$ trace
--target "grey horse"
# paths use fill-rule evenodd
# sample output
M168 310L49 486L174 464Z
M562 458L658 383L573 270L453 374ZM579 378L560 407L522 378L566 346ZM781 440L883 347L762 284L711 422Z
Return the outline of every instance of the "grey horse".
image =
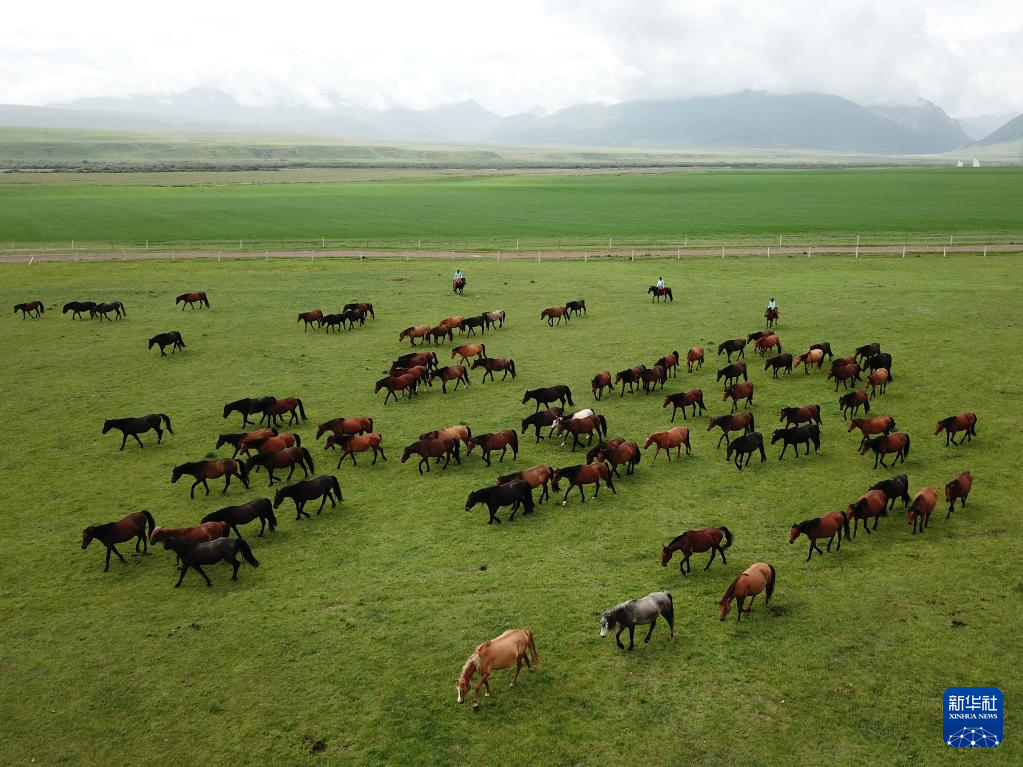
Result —
M642 598L625 602L603 612L600 623L600 636L604 637L617 627L615 634L616 643L621 650L626 649L620 638L623 631L628 628L630 636L629 650L634 649L634 626L649 624L650 628L644 641L649 643L658 616L662 616L669 625L672 637L675 637L675 628L674 611L672 595L666 592L653 592Z

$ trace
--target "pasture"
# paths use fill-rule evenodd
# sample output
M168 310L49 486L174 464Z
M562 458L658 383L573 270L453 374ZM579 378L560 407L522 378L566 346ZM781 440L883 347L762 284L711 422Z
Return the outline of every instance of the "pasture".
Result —
M999 685L1009 706L1004 745L985 756L993 764L1019 763L1023 581L1019 569L1019 436L1023 427L1019 258L767 259L459 263L469 280L464 297L451 294L449 261L334 261L74 263L3 266L0 398L4 414L0 611L2 763L497 764L677 763L770 765L828 761L836 765L947 763L941 736L941 693L952 685ZM423 431L464 422L476 433L520 426L525 389L568 383L576 404L606 415L610 434L638 440L671 424L660 392L591 397L589 378L702 344L708 353L703 370L670 379L664 393L702 387L710 415L729 411L715 378L717 343L762 328L764 304L774 294L782 312L777 334L793 355L828 340L838 357L874 340L893 356L894 379L871 413L893 415L913 440L910 456L896 471L875 470L844 425L826 370L772 378L751 348L747 353L758 429L770 440L781 405L822 405L822 453L778 461L779 444L738 473L701 417L675 421L692 429L693 455L641 467L595 499L541 505L534 514L488 527L484 508L463 511L467 493L519 468L584 462L582 452L520 434L520 458L487 469L477 453L422 477L400 451ZM217 434L241 430L239 416L220 417L225 401L264 394L301 397L310 419L296 428L321 472L337 475L345 497L339 508L296 522L290 503L279 508L277 533L243 530L262 566L243 567L235 583L224 564L208 567L212 589L191 571L176 591L173 556L159 547L102 570L102 547L80 551L82 528L146 508L160 525L188 526L216 508L269 494L264 473L253 475L251 491L212 480L210 497L169 481L172 465L217 456ZM2 192L2 228L25 240L94 236L140 237L157 225L169 236L180 217L194 217L195 237L219 237L247 209L245 225L278 237L286 220L298 231L337 205L337 232L381 233L369 211L394 192L386 183L361 186L341 206L329 187L284 189L268 216L263 189L120 191L92 189ZM441 393L439 385L387 406L372 384L407 347L396 340L402 327L499 308L508 311L507 326L482 337L490 357L513 357L519 377ZM901 504L870 534L805 563L807 539L788 545L791 524L845 506L892 473L908 473L911 491L943 484L965 468L976 478L969 504L947 521L941 502L926 533L912 536ZM479 184L506 185L504 198L534 201L504 208L503 231L511 233L556 217L586 233L617 204L612 191L584 222L555 204L568 181L499 180L402 185L410 233L447 205L437 186L470 201ZM493 694L475 711L455 703L454 679L475 645L517 625L532 628L542 664L510 690L508 671L494 674ZM630 653L597 636L600 610L658 589L673 593L679 635L671 641L663 623ZM342 466L313 439L317 423L340 416L373 416L389 460ZM867 173L854 175L869 208L814 201L810 175L791 175L808 205L832 205L820 226L908 229L910 212L871 192ZM741 623L719 622L717 602L734 576L757 560L774 564L779 581L769 610L759 597ZM691 576L659 564L661 547L684 530L722 525L735 535L726 566L695 554ZM379 318L342 333L303 332L298 311L371 300ZM120 434L100 434L104 418L168 413L175 431L158 446L151 431L119 453ZM129 314L119 322L73 321L59 307L71 299L122 300ZM936 419L968 410L978 413L977 439L957 449L933 434ZM589 314L552 328L538 318L541 309L582 297ZM187 348L163 358L145 340L169 329L181 331ZM742 226L784 227L769 196ZM173 296L187 290L207 291L212 309L180 311ZM20 319L9 306L36 297L47 305L41 320ZM966 227L990 228L996 214L973 199ZM663 273L675 302L653 305L645 291ZM934 227L945 207L913 207L919 227ZM757 174L743 193L761 199L771 174ZM679 180L707 191L717 175ZM485 217L479 210L460 222L468 233ZM614 183L675 184L655 177ZM291 214L313 201L308 220Z

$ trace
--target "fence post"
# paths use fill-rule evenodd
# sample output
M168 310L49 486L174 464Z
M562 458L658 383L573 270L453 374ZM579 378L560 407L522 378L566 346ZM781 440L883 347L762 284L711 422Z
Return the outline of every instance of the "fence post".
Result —
M520 242L518 238L516 241L516 251L519 251L520 249Z
M682 247L688 247L688 236L685 237L684 246Z
M904 259L906 256L906 246L905 243L902 252L902 258Z
M987 246L985 243L983 253L983 257L986 257L987 250Z
M812 254L812 245L808 245L808 248L807 253L808 259L811 258Z
M721 254L722 259L726 258L725 257L725 247L722 243Z
M947 246L944 246L943 249L943 258L946 258L947 256Z
M856 247L855 252L855 258L858 259L858 254L860 242L860 235L857 235Z
M541 261L541 253L539 249L537 252L537 259L538 265Z
M781 234L779 234L779 239L778 246L781 247L782 245L782 241L783 235Z
M677 252L677 261L680 261L680 255L681 249L678 249Z
M145 248L148 252L149 248L149 241L148 239L146 241Z
M770 257L771 245L767 246L767 258L769 259Z

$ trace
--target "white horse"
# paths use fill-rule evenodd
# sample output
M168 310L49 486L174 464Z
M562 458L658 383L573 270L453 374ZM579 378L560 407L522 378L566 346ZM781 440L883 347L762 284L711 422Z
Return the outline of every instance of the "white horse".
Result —
M670 627L671 637L675 637L675 622L672 595L667 592L653 592L642 598L624 602L602 613L600 624L600 636L605 637L609 631L617 629L615 635L616 643L620 649L626 649L619 636L625 629L629 629L630 639L629 650L634 649L634 626L649 624L650 628L644 641L649 642L658 617L662 615Z

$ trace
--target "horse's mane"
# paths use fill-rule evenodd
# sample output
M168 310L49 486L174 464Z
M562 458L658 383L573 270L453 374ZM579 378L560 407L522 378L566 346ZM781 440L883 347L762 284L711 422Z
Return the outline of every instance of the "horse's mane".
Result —
M574 478L585 465L579 464L581 465L577 465L559 468L558 470L561 475L570 478Z
M942 426L946 428L949 426L954 424L958 416L951 416L939 420L938 423Z
M731 583L727 589L721 601L722 602L730 601L734 597L737 581L742 577L742 573L731 582Z
M478 434L472 439L475 443L479 444L493 436L493 433L484 433L482 434Z
M679 542L688 535L692 531L687 531L677 536L668 543L669 547Z
M116 522L109 522L97 525L93 525L89 527L94 537L100 537L116 524Z
M818 517L794 524L793 527L796 527L799 533L805 534L809 532L818 525L820 521L820 517Z

